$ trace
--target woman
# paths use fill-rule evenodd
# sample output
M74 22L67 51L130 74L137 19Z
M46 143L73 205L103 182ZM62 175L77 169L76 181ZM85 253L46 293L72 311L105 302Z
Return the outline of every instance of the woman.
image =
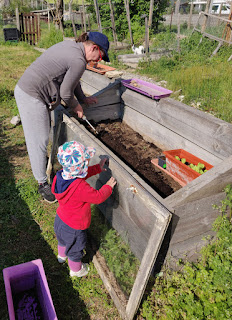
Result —
M90 62L95 63L101 60L109 61L108 53L109 45L108 39L104 34L97 32L89 32L82 35L75 41L64 41L54 45L48 49L28 67L18 82L15 88L15 97L20 115L33 174L39 185L38 190L45 200L51 203L56 201L50 186L47 182L46 170L47 158L47 146L49 141L50 121L50 112L61 102L69 107L82 119L83 113L81 103L96 103L96 97L85 97L80 84L80 79L86 69L86 64Z

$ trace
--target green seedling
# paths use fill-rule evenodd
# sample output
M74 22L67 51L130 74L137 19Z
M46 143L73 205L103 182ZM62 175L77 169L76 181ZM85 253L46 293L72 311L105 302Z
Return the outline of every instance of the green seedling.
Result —
M185 164L186 163L186 159L184 157L183 159L182 157L181 162Z
M179 155L178 157L176 154L175 159L180 160Z

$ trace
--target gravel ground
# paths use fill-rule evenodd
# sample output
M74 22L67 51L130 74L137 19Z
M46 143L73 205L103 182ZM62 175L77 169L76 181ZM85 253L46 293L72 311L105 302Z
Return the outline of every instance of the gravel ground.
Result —
M123 70L116 69L116 71L121 72L123 72L121 76L120 77L125 80L135 78L148 82L164 87L168 86L167 85L167 81L163 80L157 82L152 78L136 73L137 72L133 69L129 69Z

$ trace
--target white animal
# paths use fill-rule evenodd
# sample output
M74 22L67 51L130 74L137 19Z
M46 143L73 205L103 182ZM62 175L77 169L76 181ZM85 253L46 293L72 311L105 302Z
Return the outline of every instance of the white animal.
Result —
M133 43L132 48L132 52L133 50L134 54L144 54L145 52L145 50L143 46L135 47Z

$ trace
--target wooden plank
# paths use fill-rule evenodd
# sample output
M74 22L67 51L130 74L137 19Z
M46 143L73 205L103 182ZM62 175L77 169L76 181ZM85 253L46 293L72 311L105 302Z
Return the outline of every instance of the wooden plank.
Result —
M33 38L32 43L34 46L36 43L36 39L35 35L36 35L35 27L36 19L35 21L35 16L34 14L31 18L32 30L32 40Z
M103 282L105 287L109 293L114 302L114 303L118 310L123 320L124 318L125 320L125 311L127 303L127 300L122 291L118 288L115 289L115 286L112 285L112 280L115 284L116 281L113 274L112 273L108 268L108 267L103 258L98 251L97 251L95 255L93 257L93 261L94 265L98 272Z
M94 94L95 97L97 97L98 102L92 106L96 107L118 103L122 102L121 101L121 94L120 90L121 86L120 82L116 80L114 83L109 83L106 87L99 91Z
M207 33L205 32L200 32L202 31L196 28L194 28L194 32L195 31L202 33L202 35L209 38L210 39L226 43L230 44L232 43L231 40L229 40L223 39Z
M125 105L137 111L141 114L153 120L155 125L158 123L197 145L203 148L209 152L222 159L231 155L232 153L232 139L230 138L232 133L232 124L226 122L182 103L169 98L162 99L158 102L155 101L134 91L125 88L122 96L122 100Z
M191 182L184 187L173 194L164 199L164 203L175 208L188 203L199 200L202 198L217 194L221 192L226 185L232 183L232 155L220 163L216 165L210 170Z
M207 232L189 239L187 241L181 242L173 246L169 249L164 263L165 265L173 270L179 270L182 266L178 263L180 259L190 262L192 261L195 262L200 256L200 251L203 246L206 246L215 235L215 232L211 231Z
M28 17L29 32L30 45L34 44L33 43L32 28L33 21L32 23L33 18L30 14Z
M224 18L219 16L219 15L212 14L201 11L199 14L200 15L206 15L206 16L214 18L224 22L231 23L231 20L229 19Z
M15 10L16 24L17 28L20 33L20 20L18 6L17 4Z
M209 197L203 197L197 201L189 202L188 203L178 207L175 211L175 217L173 217L174 220L170 245L170 251L175 244L182 242L187 241L192 238L200 235L205 234L212 229L212 225L215 220L219 215L218 210L213 210L213 205L220 205L225 196L224 192L220 192L220 193L208 196ZM186 244L185 252L189 249ZM174 218L177 217L177 219Z
M118 119L122 117L122 113L120 89L120 82L115 81L114 83L109 83L107 87L93 94L97 99L97 103L89 105L82 105L85 114L88 120L93 120L96 122L103 120L111 119L112 120Z
M115 104L106 106L102 106L94 107L96 106L86 107L88 108L83 107L84 113L86 116L88 120L92 120L96 122L99 122L103 120L109 120L107 119L113 120L120 119L122 115L122 111L121 104L119 103L117 104Z
M91 95L106 87L115 80L110 80L110 79L106 77L91 71L87 70L85 70L85 71L81 78L81 86L84 92Z
M186 136L179 135L174 131L159 123L150 118L145 116L129 107L125 107L123 117L123 121L128 125L134 130L143 136L143 138L147 141L155 143L157 146L163 150L168 150L177 149L181 148L208 162L213 165L220 163L222 159L199 146L189 140L186 139Z
M213 52L211 56L211 57L215 55L216 55L216 54L220 48L223 44L222 42L219 42L217 47L216 48Z
M138 308L145 290L147 283L151 273L159 251L162 242L168 226L169 222L165 224L155 224L152 232L145 252L135 281L132 289L126 309L127 319L132 320Z

